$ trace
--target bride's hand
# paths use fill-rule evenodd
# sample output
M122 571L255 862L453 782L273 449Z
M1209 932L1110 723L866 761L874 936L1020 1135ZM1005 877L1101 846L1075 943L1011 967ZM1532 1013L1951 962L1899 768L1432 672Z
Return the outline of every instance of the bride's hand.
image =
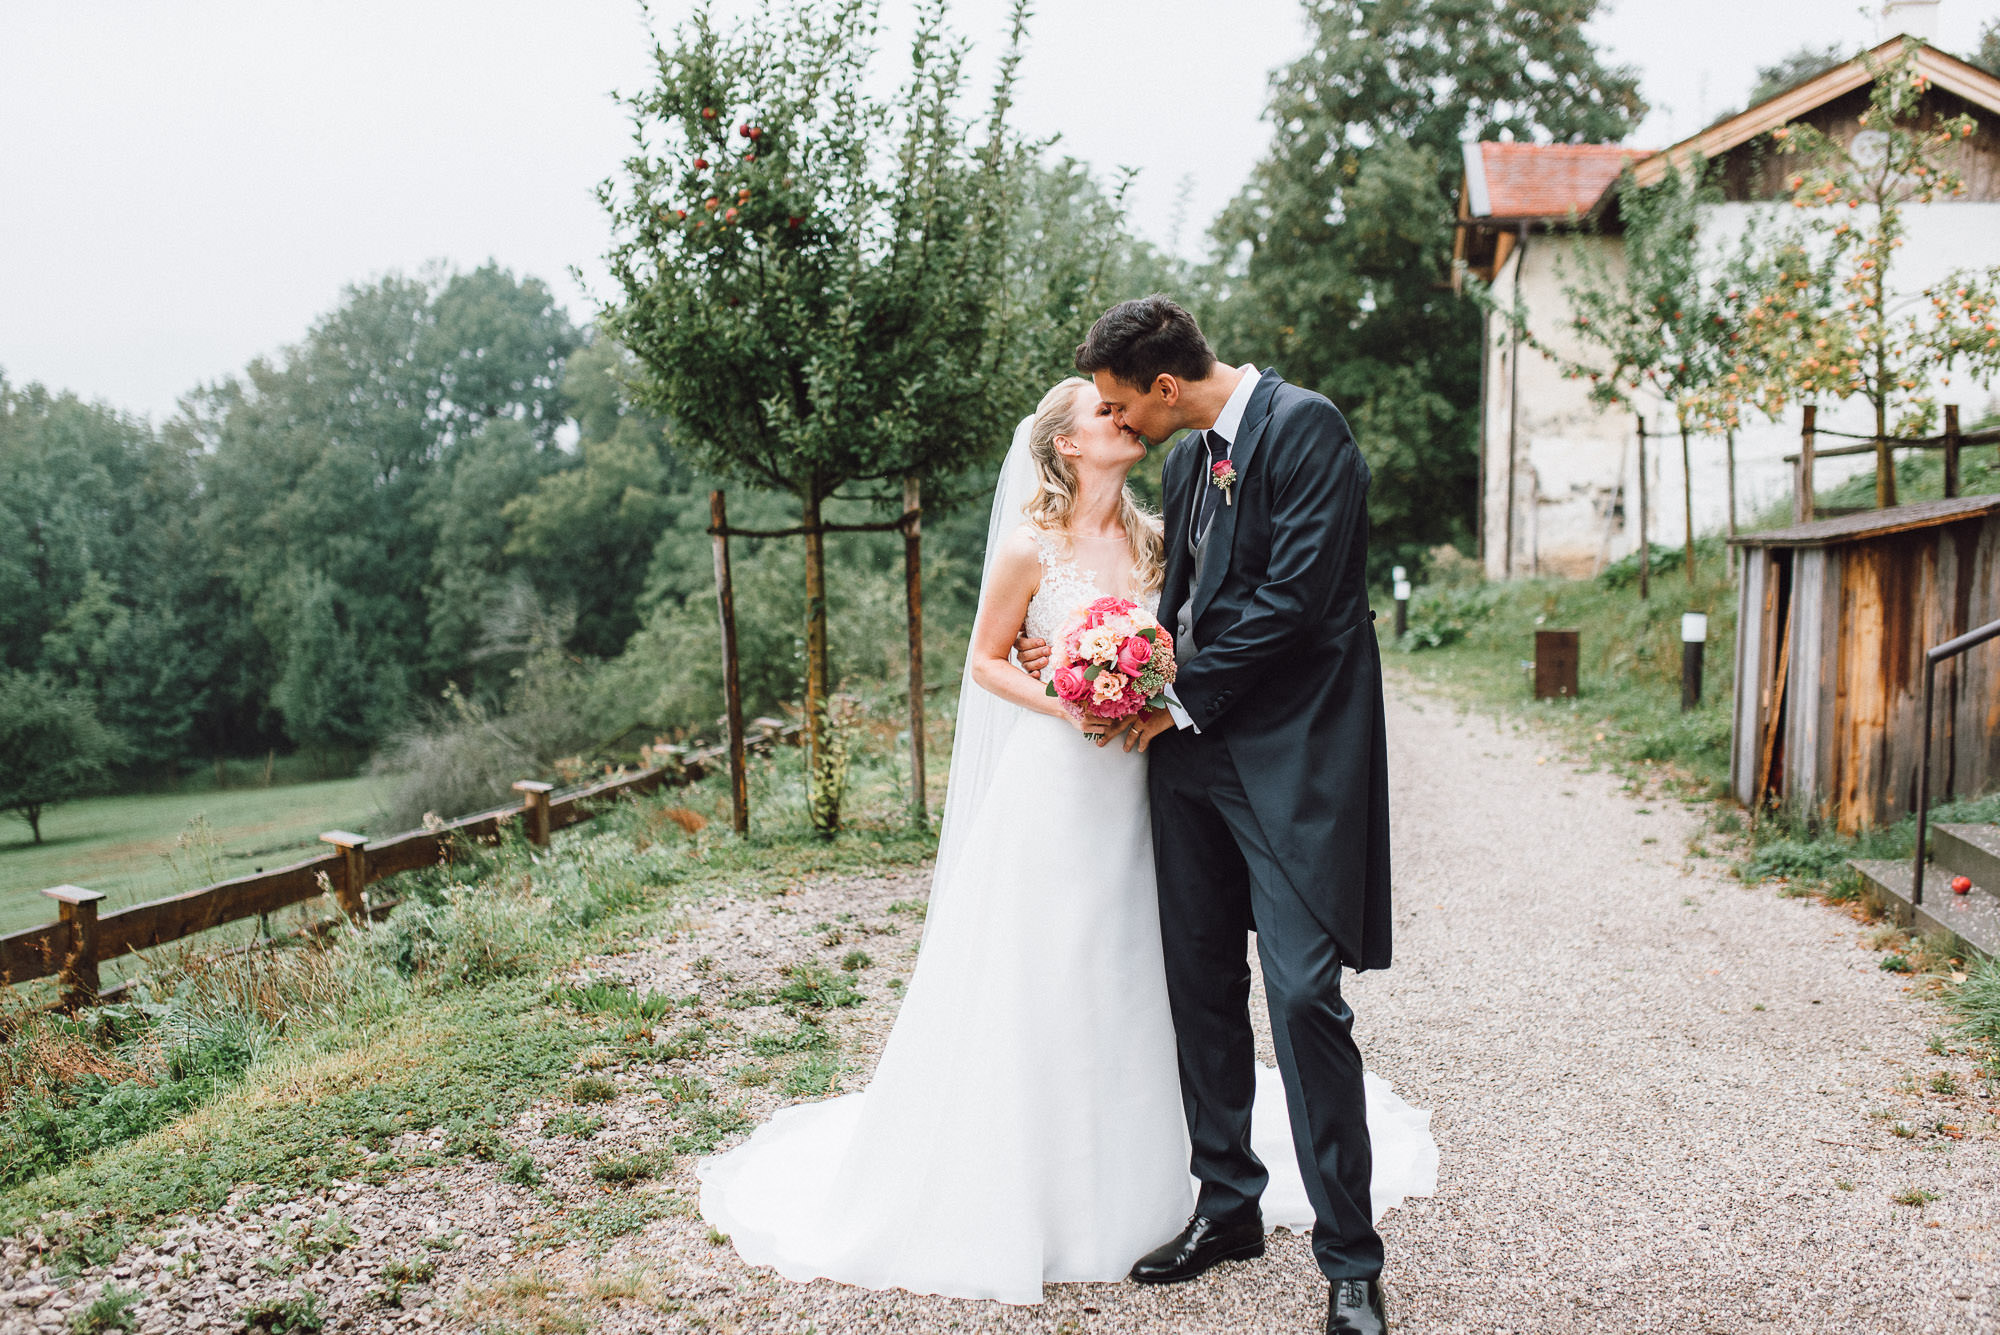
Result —
M1087 713L1079 717L1073 716L1065 711L1063 716L1069 719L1076 728L1088 738L1096 741L1099 745L1121 726L1118 721L1106 719Z

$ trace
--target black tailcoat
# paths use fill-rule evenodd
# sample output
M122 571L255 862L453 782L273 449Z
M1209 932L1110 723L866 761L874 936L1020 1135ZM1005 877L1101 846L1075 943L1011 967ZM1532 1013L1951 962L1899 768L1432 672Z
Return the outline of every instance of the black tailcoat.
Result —
M1225 745L1256 818L1296 896L1337 944L1342 964L1358 970L1387 968L1391 961L1389 807L1380 655L1365 587L1369 470L1341 414L1326 397L1288 384L1274 371L1265 371L1250 398L1230 456L1237 477L1229 503L1216 509L1200 586L1193 590L1195 655L1181 665L1175 692L1197 728ZM1196 487L1209 485L1201 433L1191 432L1169 455L1163 470L1166 564L1160 617L1169 627L1187 595L1194 564L1187 545ZM1172 737L1154 763L1171 763Z

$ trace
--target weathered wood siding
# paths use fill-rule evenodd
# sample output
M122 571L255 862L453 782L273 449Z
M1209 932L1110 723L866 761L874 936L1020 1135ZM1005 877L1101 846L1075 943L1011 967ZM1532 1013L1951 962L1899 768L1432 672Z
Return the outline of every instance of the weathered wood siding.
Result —
M1923 733L1924 650L2000 617L2000 512L1905 531L1867 534L1814 546L1747 539L1739 606L1738 683L1732 751L1732 790L1746 804L1760 801L1764 748L1778 694L1773 688L1780 654L1788 664L1769 788L1786 805L1833 820L1846 833L1891 822L1913 810ZM1978 794L2000 786L2000 645L1984 645L1939 668L1936 692L1931 787L1935 800Z

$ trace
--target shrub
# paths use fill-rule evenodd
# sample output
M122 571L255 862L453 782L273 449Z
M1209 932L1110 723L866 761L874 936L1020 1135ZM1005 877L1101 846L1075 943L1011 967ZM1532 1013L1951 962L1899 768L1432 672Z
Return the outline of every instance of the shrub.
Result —
M1462 641L1471 630L1486 620L1496 605L1497 591L1482 585L1458 586L1427 585L1412 598L1407 631L1400 644L1407 653L1442 648Z

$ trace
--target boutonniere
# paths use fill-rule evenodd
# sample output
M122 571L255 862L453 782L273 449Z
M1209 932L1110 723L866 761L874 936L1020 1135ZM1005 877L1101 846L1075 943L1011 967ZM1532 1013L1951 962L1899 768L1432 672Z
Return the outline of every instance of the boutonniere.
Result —
M1230 460L1222 459L1213 463L1210 470L1210 483L1223 492L1225 504L1233 504L1233 487L1238 477Z

